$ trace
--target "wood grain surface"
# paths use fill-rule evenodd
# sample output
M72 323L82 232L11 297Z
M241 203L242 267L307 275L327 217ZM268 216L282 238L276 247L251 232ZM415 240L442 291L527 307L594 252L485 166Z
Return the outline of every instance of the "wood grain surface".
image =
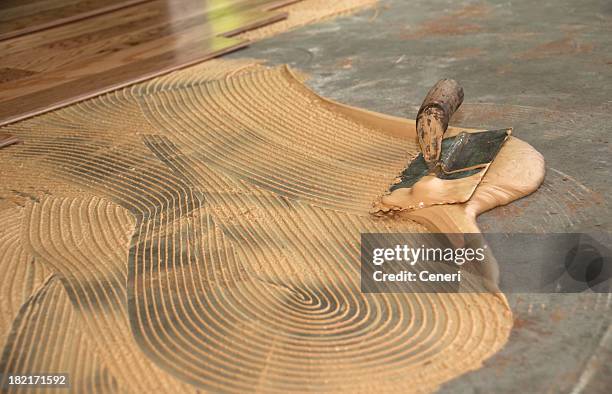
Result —
M155 0L111 12L0 42L0 52L4 55L0 60L0 125L10 123L161 74L197 63L244 46L248 42L230 37L244 31L286 18L286 13L273 10L283 5L295 2L297 0L238 0L210 1L191 0L169 1Z
M0 1L0 40L11 38L56 26L113 11L122 8L146 2L151 0L43 0L25 1L19 0Z

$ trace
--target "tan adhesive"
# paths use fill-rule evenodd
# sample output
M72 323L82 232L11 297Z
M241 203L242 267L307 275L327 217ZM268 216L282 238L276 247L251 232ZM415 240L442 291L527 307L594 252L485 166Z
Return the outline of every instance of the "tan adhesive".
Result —
M388 206L411 210L424 208L435 205L460 203L467 201L482 178L482 175L478 173L464 178L443 180L434 175L426 175L418 181L410 188L401 188L388 195L383 196L381 200L383 204Z
M442 205L380 217L368 214L373 200L382 193L418 151L412 121L353 108L317 96L286 67L266 69L254 62L217 61L194 72L185 71L121 90L7 127L7 131L25 141L0 151L0 217L11 217L19 237L0 235L0 247L31 254L44 271L62 279L42 285L35 279L42 298L64 310L54 318L69 319L86 355L65 352L67 372L78 375L84 391L92 389L91 375L73 370L81 359L104 376L105 388L119 387L134 392L170 391L179 392L431 392L444 383L478 367L506 343L512 326L512 313L502 296L485 291L467 294L365 294L360 291L360 234L368 232L411 233L419 239L429 231L477 230L475 215L530 192L541 178L540 161L521 182L505 168L536 154L530 146L516 139L510 139L469 201L462 204ZM34 333L25 322L29 308L22 308L4 338L20 338ZM39 352L49 361L62 349L41 340ZM15 351L13 365L25 362L24 355ZM0 258L4 270L15 270Z

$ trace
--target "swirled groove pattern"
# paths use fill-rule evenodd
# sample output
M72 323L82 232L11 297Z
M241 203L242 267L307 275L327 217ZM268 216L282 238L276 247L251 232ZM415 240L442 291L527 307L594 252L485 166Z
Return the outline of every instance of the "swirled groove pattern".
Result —
M447 380L477 367L505 343L511 326L511 313L496 295L488 294L362 294L359 285L359 240L363 232L408 232L427 238L424 227L400 218L374 218L367 213L373 199L382 192L416 151L414 143L372 128L313 94L285 68L266 69L253 62L215 62L213 67L177 73L59 110L7 128L27 143L2 152L0 169L19 168L20 175L9 178L11 186L0 186L1 196L21 206L19 246L54 275L40 299L67 299L71 306L58 318L79 321L75 326L116 387L128 392L176 391L247 392L373 392L428 392ZM19 349L13 339L5 345L4 355ZM0 248L10 242L0 233ZM12 331L25 336L17 322Z
M3 378L3 387L8 387L7 392L37 392L41 390L31 387L9 386L5 380L8 374L23 375L38 373L65 373L70 370L69 383L74 392L86 392L97 393L116 392L118 389L116 380L100 360L100 353L94 349L89 338L80 327L80 323L58 277L52 275L24 304L9 333L9 338L0 358L0 374Z
M61 198L44 196L39 203L28 204L26 208L27 224L24 239L29 250L60 274L66 290L82 323L82 329L98 349L105 349L99 352L113 374L118 386L127 391L140 392L170 391L181 386L181 382L169 378L142 354L130 332L127 308L126 288L127 272L127 247L134 228L134 219L126 210L117 205L98 197L84 198ZM146 374L150 379L137 380L132 377Z
M0 255L0 270L2 277L0 284L0 329L0 349L4 346L7 334L21 307L26 301L47 278L50 273L42 264L36 262L33 256L24 249L20 241L20 232L23 216L23 209L11 208L0 211Z

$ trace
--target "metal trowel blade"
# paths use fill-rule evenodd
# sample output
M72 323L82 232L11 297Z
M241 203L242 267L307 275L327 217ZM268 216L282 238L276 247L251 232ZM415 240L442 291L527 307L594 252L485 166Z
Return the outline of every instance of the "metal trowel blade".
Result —
M490 164L494 159L511 133L512 129L491 130L476 132L462 132L456 135L443 139L440 158L434 170L428 167L421 152L400 175L398 181L389 187L391 192L397 189L411 187L424 176L434 173L439 179L459 179L479 173L483 176Z

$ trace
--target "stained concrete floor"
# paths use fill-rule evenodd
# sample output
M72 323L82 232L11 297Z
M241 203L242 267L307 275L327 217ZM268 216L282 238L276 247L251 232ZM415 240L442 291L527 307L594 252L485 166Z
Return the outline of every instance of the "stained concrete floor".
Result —
M452 120L451 124L483 128L514 127L514 135L529 142L544 155L547 165L546 180L538 192L506 207L498 208L479 217L480 228L489 232L608 232L612 230L610 169L612 122L612 3L606 0L484 1L419 0L410 1L382 1L377 7L349 16L309 26L262 41L230 56L264 59L270 64L286 63L311 75L308 85L320 94L345 103L389 114L414 118L426 91L441 77L455 78L464 86L466 97L463 107ZM603 393L612 391L612 296L608 294L509 294L509 300L516 316L515 327L505 348L486 362L483 368L451 381L440 389L445 393L516 392Z

